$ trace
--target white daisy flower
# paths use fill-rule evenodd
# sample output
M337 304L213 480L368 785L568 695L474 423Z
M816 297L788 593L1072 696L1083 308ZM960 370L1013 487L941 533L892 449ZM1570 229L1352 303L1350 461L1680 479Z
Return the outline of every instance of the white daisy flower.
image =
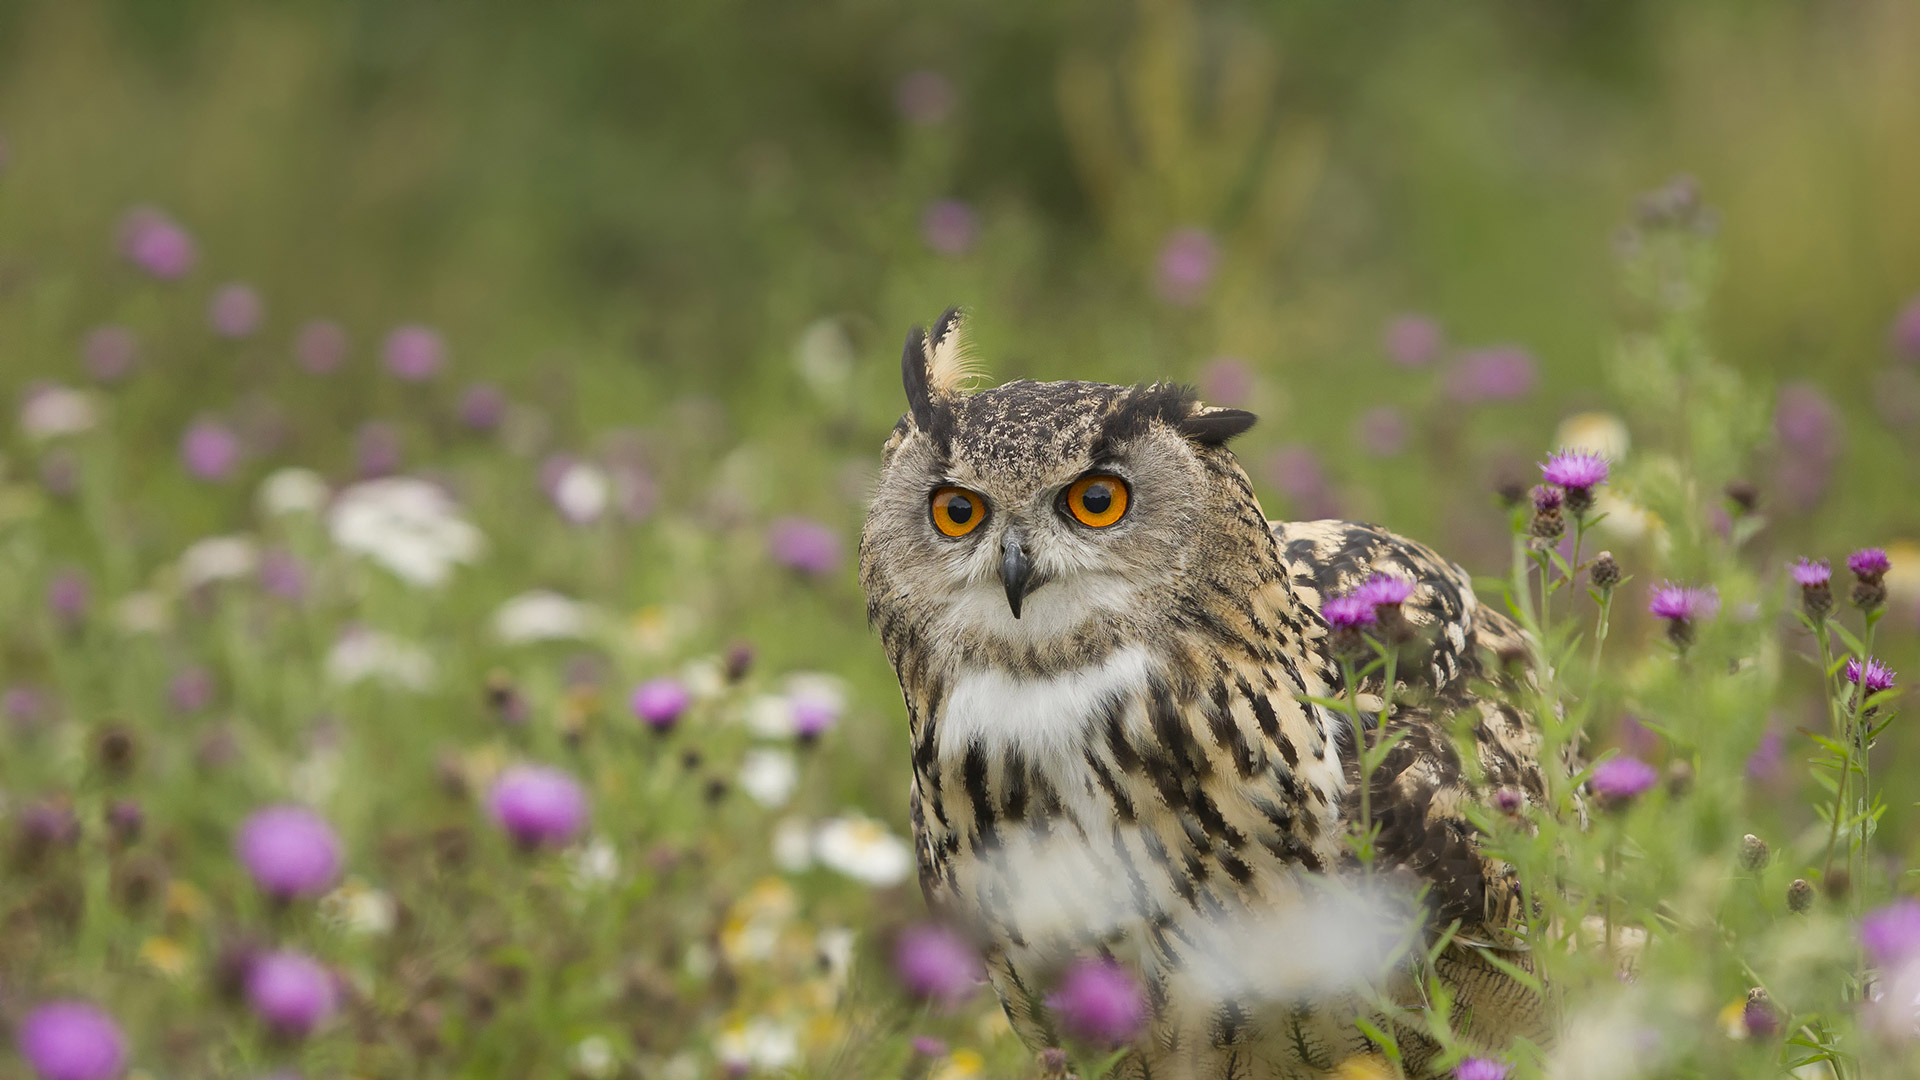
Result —
M326 669L330 681L343 686L371 680L414 691L423 691L431 687L435 676L435 666L431 655L419 645L399 639L379 631L361 628L350 630L336 641L327 658Z
M798 769L793 755L783 750L761 748L751 750L744 756L737 780L743 790L758 803L769 808L776 808L784 805L789 799L798 781Z
M719 1035L714 1044L714 1052L722 1064L733 1070L776 1070L792 1067L800 1060L799 1031L795 1024L764 1017L757 1017L731 1023Z
M19 417L19 426L22 433L33 441L42 441L91 430L97 423L97 411L91 397L84 392L56 384L50 384L30 390L22 405Z
M617 1064L612 1043L604 1036L594 1035L582 1039L570 1049L569 1058L573 1071L577 1074L590 1080L600 1080L613 1075Z
M913 859L911 850L905 842L891 834L883 824L856 813L824 821L817 829L814 839L814 856L824 865L850 877L876 887L894 886L904 881L912 869Z
M397 905L392 895L357 878L350 878L320 900L319 907L323 918L355 934L366 936L384 936L392 931L397 922Z
M618 879L620 868L618 853L610 842L603 837L595 837L589 843L580 846L568 855L571 878L576 887L584 890L612 883Z
M205 538L191 545L179 559L180 582L189 589L218 581L234 580L249 577L255 573L259 564L259 551L253 540L244 536L232 535Z
M163 632L170 623L170 612L166 598L157 592L141 591L129 594L119 600L114 609L114 620L123 631L135 634L155 634Z
M358 483L341 492L328 513L328 525L334 541L341 548L367 557L413 585L433 587L445 583L456 565L477 561L485 542L478 529L461 517L452 499L436 485L412 477L390 477Z
M266 477L260 485L256 498L261 509L270 516L316 513L325 506L330 490L325 480L314 470L295 467L288 467L277 470Z
M516 596L503 603L494 615L492 624L494 635L505 644L520 644L547 641L578 639L588 636L597 620L597 613L592 606L548 590L534 590Z
M604 469L590 463L576 462L569 465L554 483L552 498L563 517L575 524L585 525L596 521L604 514L611 502L612 490L611 481Z
M806 869L812 861L813 830L805 820L798 818L788 818L781 821L774 830L772 841L773 857L776 865L785 872L794 873Z

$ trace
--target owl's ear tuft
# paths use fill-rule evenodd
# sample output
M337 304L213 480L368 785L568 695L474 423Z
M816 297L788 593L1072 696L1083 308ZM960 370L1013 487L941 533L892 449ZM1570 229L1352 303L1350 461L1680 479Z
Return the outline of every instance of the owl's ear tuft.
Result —
M1222 445L1251 428L1257 420L1256 414L1243 410L1226 408L1202 408L1179 422L1176 426L1182 435L1200 444L1212 446Z
M902 374L905 393L914 423L921 431L929 431L934 427L935 409L931 389L926 332L916 325L908 333L902 356Z
M970 354L964 335L963 314L959 307L951 307L942 316L927 339L927 369L930 388L935 395L960 394L970 388L968 384L983 373L975 357Z

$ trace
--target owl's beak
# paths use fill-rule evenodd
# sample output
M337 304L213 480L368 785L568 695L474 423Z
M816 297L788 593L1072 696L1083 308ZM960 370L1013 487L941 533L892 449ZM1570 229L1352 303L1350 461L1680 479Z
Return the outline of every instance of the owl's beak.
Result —
M1010 530L1002 539L1001 573L1011 613L1016 620L1020 617L1023 599L1027 593L1032 571L1032 564L1025 550L1023 538L1019 532Z

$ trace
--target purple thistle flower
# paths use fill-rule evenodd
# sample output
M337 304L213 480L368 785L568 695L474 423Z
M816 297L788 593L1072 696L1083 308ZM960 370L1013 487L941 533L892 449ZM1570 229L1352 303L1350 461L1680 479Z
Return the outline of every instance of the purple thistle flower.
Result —
M168 693L170 703L177 712L188 714L200 712L211 704L215 689L212 675L203 667L194 666L177 673L170 682Z
M799 695L791 700L791 710L793 729L797 738L804 742L816 739L832 728L838 722L839 712L835 703L817 696Z
M488 383L477 383L468 387L460 398L457 411L462 424L471 430L479 432L489 432L498 427L504 419L508 403L506 396L498 387Z
M1454 1072L1455 1080L1505 1080L1509 1070L1505 1064L1492 1059L1474 1057L1465 1059L1456 1066Z
M120 245L123 256L151 276L165 280L176 279L191 271L197 259L195 244L185 229L159 211L149 208L137 208L124 217L120 232Z
M423 381L432 377L441 369L445 360L445 348L443 340L437 332L423 325L412 324L402 326L392 331L384 341L383 356L388 371L405 381Z
M894 99L896 111L909 122L921 126L931 126L944 121L951 113L957 101L957 94L951 81L943 74L937 71L923 69L908 73L896 83Z
M65 569L56 573L47 585L46 596L47 606L57 621L69 628L77 626L85 619L91 601L91 586L86 576L77 570Z
M946 1042L936 1037L922 1034L914 1036L910 1042L911 1050L917 1055L929 1058L937 1058L945 1055L949 1048Z
M957 257L967 254L977 242L979 227L977 214L966 202L955 199L941 199L929 205L922 217L921 223L922 237L929 248L938 255Z
M307 573L304 565L297 556L283 549L271 549L262 555L258 572L259 584L265 592L280 599L291 602L298 602L306 595Z
M1920 361L1920 296L1916 296L1897 314L1890 331L1890 343L1897 356L1909 361Z
M1387 458L1397 455L1405 449L1409 435L1409 427L1405 414L1395 406L1383 405L1366 410L1356 421L1355 435L1363 450L1372 457Z
M1862 916L1859 927L1859 940L1877 966L1886 969L1898 967L1909 961L1920 957L1920 900L1903 898Z
M669 677L661 677L640 684L632 693L631 706L634 715L656 731L664 733L673 727L691 704L691 696L686 688L679 680Z
M390 476L399 471L403 456L403 436L398 426L380 421L369 421L359 429L355 437L355 448L357 468L361 477L371 479Z
M1803 588L1811 588L1828 585L1831 577L1831 566L1829 561L1825 559L1813 560L1803 557L1790 567L1790 573L1795 583Z
M1615 803L1624 803L1649 789L1657 782L1658 773L1654 766L1630 756L1622 755L1607 759L1595 767L1589 782L1593 791L1604 800Z
M1220 258L1218 245L1210 234L1198 228L1181 228L1169 234L1157 258L1156 269L1157 290L1162 299L1181 306L1192 305L1200 300L1216 274Z
M1887 573L1891 566L1890 560L1885 550L1878 548L1866 548L1853 552L1848 559L1848 567L1855 576L1865 581L1876 582Z
M248 1003L257 1016L278 1035L304 1038L333 1015L338 1006L338 988L333 974L315 959L300 952L287 950L263 954L252 960L246 976L246 991Z
M1517 346L1499 346L1471 351L1459 358L1446 378L1447 392L1454 401L1464 404L1519 400L1532 392L1537 380L1536 365L1531 355Z
M1747 759L1745 765L1745 773L1750 781L1770 783L1781 778L1785 761L1783 733L1777 728L1770 728L1762 737Z
M209 302L208 321L211 328L221 337L237 340L248 337L257 331L264 316L264 304L257 290L242 283L230 283L217 289Z
M1609 476L1610 466L1608 459L1598 453L1582 450L1563 450L1553 454L1540 466L1543 477L1547 483L1556 485L1569 491L1584 491L1606 482Z
M1801 457L1823 465L1833 459L1839 452L1841 417L1838 409L1816 384L1803 382L1785 385L1779 391L1774 418L1775 433L1780 443Z
M1869 695L1891 689L1895 685L1896 673L1876 658L1868 657L1864 663L1857 657L1848 659L1845 670L1845 676L1848 682L1861 687Z
M82 343L82 363L89 376L102 383L116 382L129 375L138 362L140 350L138 338L130 328L115 325L97 327L88 333Z
M1492 801L1495 808L1508 815L1518 814L1525 807L1525 797L1517 788L1509 787L1503 787L1493 792Z
M975 993L984 974L976 951L966 939L949 928L935 924L921 924L906 928L897 940L893 955L894 970L904 987L914 996L932 1000L949 1007L962 1003Z
M1565 501L1565 494L1561 489L1544 484L1533 487L1530 494L1536 512L1543 513L1560 510Z
M1383 343L1386 351L1396 364L1410 368L1426 366L1439 356L1444 341L1442 328L1437 321L1422 315L1408 314L1399 316L1389 322L1383 335Z
M342 865L341 845L337 834L323 818L308 808L295 805L275 805L256 811L243 822L235 841L236 853L262 893L279 900L318 895L330 889L338 878Z
M1376 623L1375 605L1366 598L1358 596L1333 597L1322 604L1322 615L1329 626L1337 630L1355 630Z
M1362 600L1375 607L1400 605L1410 598L1415 590L1415 583L1408 579L1392 575L1376 572L1353 591L1351 595Z
M1201 372L1199 378L1204 399L1211 404L1233 406L1245 404L1252 397L1256 380L1255 373L1244 361L1232 356L1215 357Z
M120 1028L105 1011L86 1001L62 1000L40 1004L26 1015L18 1030L18 1048L21 1056L43 1080L116 1080L124 1073L127 1062L126 1040Z
M837 570L842 560L842 545L839 536L824 524L804 517L790 516L777 519L771 523L768 533L769 550L775 563L809 575L825 575Z
M1683 586L1669 582L1656 587L1651 594L1648 610L1654 616L1674 622L1693 621L1710 617L1717 612L1719 604L1717 589L1711 586L1705 587Z
M204 420L195 423L183 434L180 451L182 460L188 471L197 479L212 482L225 480L238 463L241 452L240 441L233 431L221 424Z
M1070 969L1057 990L1047 998L1047 1004L1067 1031L1086 1041L1112 1046L1122 1045L1132 1040L1144 1027L1147 1014L1146 1003L1138 982L1125 970L1110 960L1083 960Z
M14 685L8 687L0 697L0 713L18 729L32 728L38 725L48 711L46 699L42 692L34 687L23 685Z
M296 361L307 372L318 375L333 373L344 364L349 346L348 336L344 328L330 320L312 320L301 326L295 337L294 350Z
M582 830L589 814L586 795L579 783L569 773L553 767L534 765L519 765L504 769L489 791L488 805L494 820L524 848L566 844Z

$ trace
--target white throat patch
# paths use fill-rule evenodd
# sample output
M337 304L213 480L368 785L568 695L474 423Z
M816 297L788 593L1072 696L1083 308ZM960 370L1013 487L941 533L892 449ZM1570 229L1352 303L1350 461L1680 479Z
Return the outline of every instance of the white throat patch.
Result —
M1030 762L1049 762L1061 755L1077 758L1083 730L1114 697L1139 697L1144 693L1149 675L1149 657L1144 647L1133 645L1114 650L1103 662L1048 677L1023 679L997 668L965 670L955 679L937 730L942 756L962 754L970 743L979 742L988 751L1018 749Z

